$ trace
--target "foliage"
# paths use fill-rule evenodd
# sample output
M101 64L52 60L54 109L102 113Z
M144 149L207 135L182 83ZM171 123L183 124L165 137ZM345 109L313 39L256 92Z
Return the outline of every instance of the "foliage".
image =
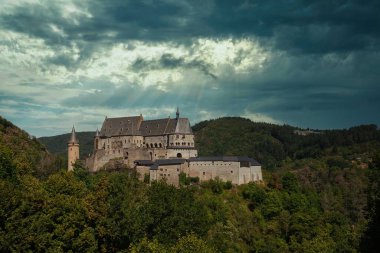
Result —
M92 174L82 168L79 162L71 173L60 169L55 162L50 163L44 162L49 155L41 144L7 121L0 119L0 252L217 252L359 252L376 252L379 240L380 160L379 130L373 125L355 127L347 130L334 130L303 136L294 134L295 127L256 123L240 118L226 118L202 122L194 127L201 154L248 155L257 158L264 163L264 184L251 183L237 187L217 179L200 183L182 173L180 179L182 185L179 189L160 181L149 185L137 179L136 173L123 168L111 172L103 171Z

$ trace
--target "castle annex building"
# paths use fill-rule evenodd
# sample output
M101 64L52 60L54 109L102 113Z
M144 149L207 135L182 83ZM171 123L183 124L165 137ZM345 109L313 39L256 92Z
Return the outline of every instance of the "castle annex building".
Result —
M85 161L85 165L92 173L104 168L106 164L112 161L120 161L131 168L135 168L142 179L148 174L151 181L164 179L170 184L179 185L179 174L183 173L191 177L198 177L202 182L218 177L224 181L230 181L234 184L241 184L262 180L261 165L253 159L246 157L199 157L195 145L194 136L188 118L181 118L177 107L176 117L151 120L144 120L142 115L138 116L114 118L105 118L100 131L95 131L93 153ZM72 170L72 165L79 156L79 143L75 135L74 127L68 146L68 170Z

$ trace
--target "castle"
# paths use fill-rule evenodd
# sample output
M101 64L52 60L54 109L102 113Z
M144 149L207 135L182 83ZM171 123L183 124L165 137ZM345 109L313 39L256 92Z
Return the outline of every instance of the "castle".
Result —
M96 130L93 152L85 161L85 165L92 173L104 168L107 163L114 161L119 161L131 168L135 168L141 179L148 175L151 181L164 179L170 184L179 186L179 174L184 173L190 177L198 177L201 182L219 177L222 181L230 181L234 184L242 184L254 181L262 181L261 165L253 159L246 157L199 157L195 145L194 136L188 118L181 118L177 107L176 117L151 120L144 120L142 115L138 116L114 118L105 118L100 131ZM75 135L75 130L73 126L71 137L68 146L68 170L72 170L72 165L79 156L79 144Z

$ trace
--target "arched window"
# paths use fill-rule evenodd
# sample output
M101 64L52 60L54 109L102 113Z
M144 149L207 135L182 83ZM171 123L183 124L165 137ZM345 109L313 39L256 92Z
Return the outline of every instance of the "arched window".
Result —
M150 144L151 148L153 148L153 143Z
M159 142L159 147L162 148L162 144L160 143Z
M177 158L182 158L182 154L181 153L177 153Z
M156 142L155 144L155 148L159 147L158 146Z

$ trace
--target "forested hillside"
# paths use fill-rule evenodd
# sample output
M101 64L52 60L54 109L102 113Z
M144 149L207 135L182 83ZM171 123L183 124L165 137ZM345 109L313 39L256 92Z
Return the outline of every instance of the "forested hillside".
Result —
M1 152L0 178L0 252L16 251L53 252L234 252L377 252L380 240L380 220L379 216L380 196L380 150L379 131L375 125L360 126L346 130L325 131L321 133L304 136L295 135L293 127L258 123L239 118L224 118L199 123L193 127L201 154L249 155L261 160L264 165L264 183L236 186L216 180L201 184L185 185L178 189L159 182L150 186L137 180L134 170L117 171L89 174L77 164L74 172L66 172L65 168L57 172L51 171L47 177L39 177L34 163L20 166L16 158L22 154L36 158L43 147L21 130L5 130L11 123L4 120L2 131L8 141L1 139L2 149L11 151ZM21 131L20 135L12 133Z
M67 143L70 138L71 133L66 134L59 135L55 136L47 137L42 137L38 138L39 141L45 145L50 152L55 154L67 156ZM93 151L93 145L95 132L87 131L89 132L76 132L76 134L80 144L80 156L82 159L87 156Z
M24 174L30 174L34 176L41 177L48 175L54 170L58 170L62 165L62 161L58 157L51 154L47 151L46 147L33 137L10 122L0 116L0 151L1 155L0 166L0 178L15 178L19 175Z
M317 134L309 134L305 136L295 134L296 128L285 125L279 125L253 122L248 119L233 117L220 118L220 119L205 121L199 123L193 126L193 130L196 136L196 143L199 150L199 154L203 156L210 155L247 155L256 159L262 163L269 170L281 165L284 160L289 160L308 158L318 158L329 154L333 155L338 153L338 146L342 151L345 150L345 155L360 153L366 158L379 148L380 140L380 130L378 130L376 125L366 125L355 127L345 130L317 131ZM374 150L371 150L368 146L374 146ZM350 157L354 159L357 157Z

